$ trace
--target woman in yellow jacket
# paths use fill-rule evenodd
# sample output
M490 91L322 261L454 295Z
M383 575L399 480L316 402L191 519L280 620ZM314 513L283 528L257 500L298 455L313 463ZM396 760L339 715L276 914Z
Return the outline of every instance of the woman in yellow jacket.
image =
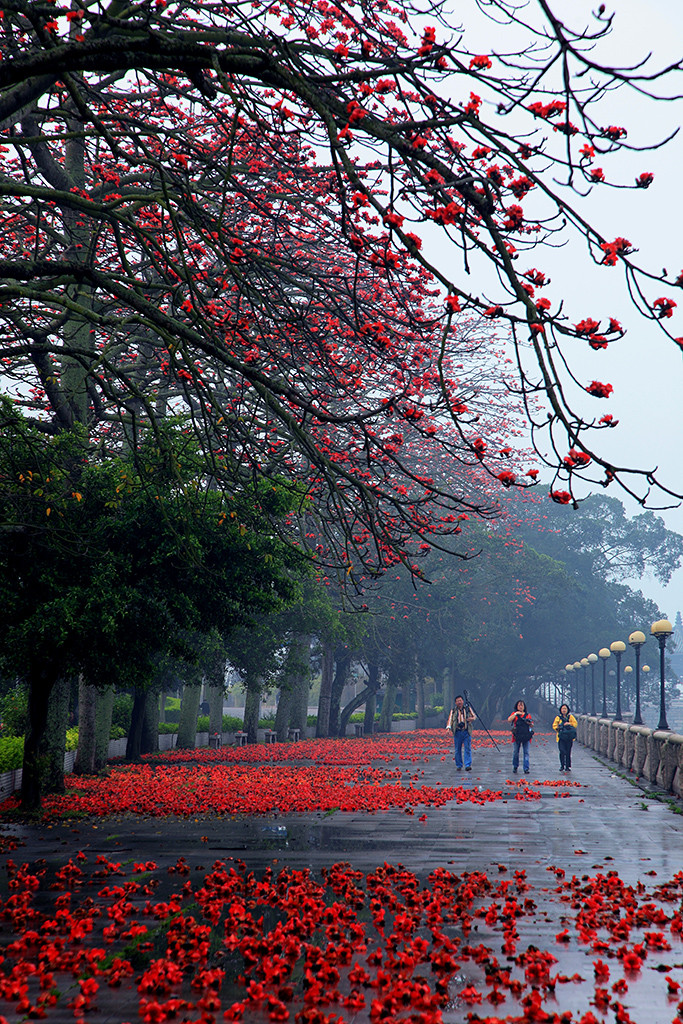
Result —
M552 728L556 732L560 759L560 771L571 771L571 751L573 742L576 737L578 724L576 719L571 712L569 707L566 703L560 706L559 713L554 720Z

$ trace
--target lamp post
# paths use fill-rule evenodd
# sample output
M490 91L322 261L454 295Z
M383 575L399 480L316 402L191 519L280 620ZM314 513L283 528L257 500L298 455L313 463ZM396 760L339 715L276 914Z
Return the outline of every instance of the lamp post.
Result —
M641 666L641 675L642 679L641 686L647 682L647 677L651 669L649 665L645 664Z
M588 711L587 694L587 669L590 663L587 658L581 658L581 665L583 669L583 701L582 710L585 715Z
M562 702L571 704L572 678L572 674L574 670L573 664L568 663L565 667L565 675L566 689L563 693L562 698Z
M630 686L630 677L633 670L631 666L627 665L624 669L624 709L627 713L630 712L629 696Z
M607 648L601 648L598 653L599 658L602 660L603 666L602 697L602 717L607 718L606 688L606 664L611 654L610 650Z
M595 689L595 680L594 675L595 665L598 661L598 657L594 652L586 656L591 668L591 708L590 712L591 716L596 716Z
M659 644L660 652L660 720L657 728L660 730L669 730L666 714L665 697L665 651L667 638L673 634L673 626L668 620L662 619L653 623L651 627L651 634L656 637Z
M610 645L610 649L615 655L617 664L616 677L616 710L613 721L622 721L621 706L621 685L620 670L621 656L626 648L626 644L622 641L615 641Z
M573 667L575 674L574 678L575 680L575 698L573 701L574 706L578 711L579 699L579 678L578 673L582 666L580 660L578 660L573 663Z

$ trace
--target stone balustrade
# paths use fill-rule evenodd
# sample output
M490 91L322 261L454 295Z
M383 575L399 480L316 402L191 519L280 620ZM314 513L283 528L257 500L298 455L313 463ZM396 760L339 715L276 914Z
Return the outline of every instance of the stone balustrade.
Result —
M669 731L661 731L641 725L637 725L584 715L577 715L578 726L577 741L604 757L615 762L625 770L678 796L683 798L683 736Z

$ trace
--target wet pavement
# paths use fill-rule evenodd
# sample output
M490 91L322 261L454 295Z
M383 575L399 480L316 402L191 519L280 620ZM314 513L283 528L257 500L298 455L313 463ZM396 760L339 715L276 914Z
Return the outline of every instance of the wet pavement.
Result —
M472 772L457 772L450 757L401 767L406 777L420 775L415 785L461 785L467 790L503 792L503 801L450 803L443 806L369 813L321 813L150 820L127 816L50 825L1 824L0 837L15 836L23 845L9 854L16 862L43 861L54 869L82 850L90 863L100 855L125 866L153 860L162 874L184 857L190 877L218 861L242 861L257 877L270 868L310 869L315 876L335 862L348 862L353 869L368 873L385 863L404 866L422 880L439 867L452 873L485 872L492 877L510 877L524 870L536 910L520 920L518 949L531 945L553 951L566 978L579 972L586 983L559 989L553 1001L555 1012L572 1011L577 1022L587 1012L599 1013L587 985L595 955L574 940L558 943L557 935L567 923L567 905L550 893L554 878L594 878L615 871L626 886L651 885L670 879L683 868L683 816L665 795L636 786L613 767L575 743L572 774L561 774L554 737L537 734L532 743L531 773L512 775L510 743L495 749L474 747ZM677 1003L666 996L661 975L668 968L683 985L683 941L668 935L673 949L639 976L623 1000L629 1011L622 1017L613 1005L599 1020L660 1024L674 1020ZM103 1005L97 1021L137 1020L137 992L118 993L114 1004ZM444 1022L464 1021L473 1008L455 998L441 1010ZM479 1017L514 1013L510 1000L499 1008L475 1005ZM473 925L478 941L501 941L481 920ZM482 983L474 967L457 976L459 985ZM542 795L538 800L515 799L526 783ZM54 1009L49 1020L72 1020L72 1011ZM344 1019L358 1022L371 1020L365 1009Z
M667 799L654 800L655 790L646 791L625 779L618 768L602 762L593 753L575 745L572 774L561 774L553 738L541 735L534 739L530 775L512 774L510 745L473 751L473 771L457 772L453 762L436 760L420 765L419 784L462 785L465 789L502 791L506 800L481 804L466 803L424 808L410 813L400 810L346 813L338 812L187 819L139 819L132 815L71 825L13 826L8 830L23 839L25 859L63 857L71 847L112 856L171 863L181 854L187 858L228 857L245 860L252 870L261 871L277 857L280 864L317 869L336 860L348 860L365 872L384 862L399 862L421 875L443 865L457 872L503 862L510 870L524 868L529 872L542 872L550 864L575 871L578 848L591 866L613 856L622 878L630 883L637 881L645 863L661 874L672 874L683 868L683 815L674 813ZM536 784L542 798L537 801L516 801L515 794L524 783ZM416 765L404 768L406 775L414 776ZM554 794L562 791L572 794L565 799Z

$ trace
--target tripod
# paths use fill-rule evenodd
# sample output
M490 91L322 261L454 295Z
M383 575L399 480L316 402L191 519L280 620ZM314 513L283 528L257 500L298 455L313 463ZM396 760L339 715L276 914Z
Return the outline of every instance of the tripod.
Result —
M470 701L468 692L466 689L463 691L465 700L466 706L470 708L476 716L481 725L491 740L496 749L500 752L500 748L486 726L484 724L472 703Z

